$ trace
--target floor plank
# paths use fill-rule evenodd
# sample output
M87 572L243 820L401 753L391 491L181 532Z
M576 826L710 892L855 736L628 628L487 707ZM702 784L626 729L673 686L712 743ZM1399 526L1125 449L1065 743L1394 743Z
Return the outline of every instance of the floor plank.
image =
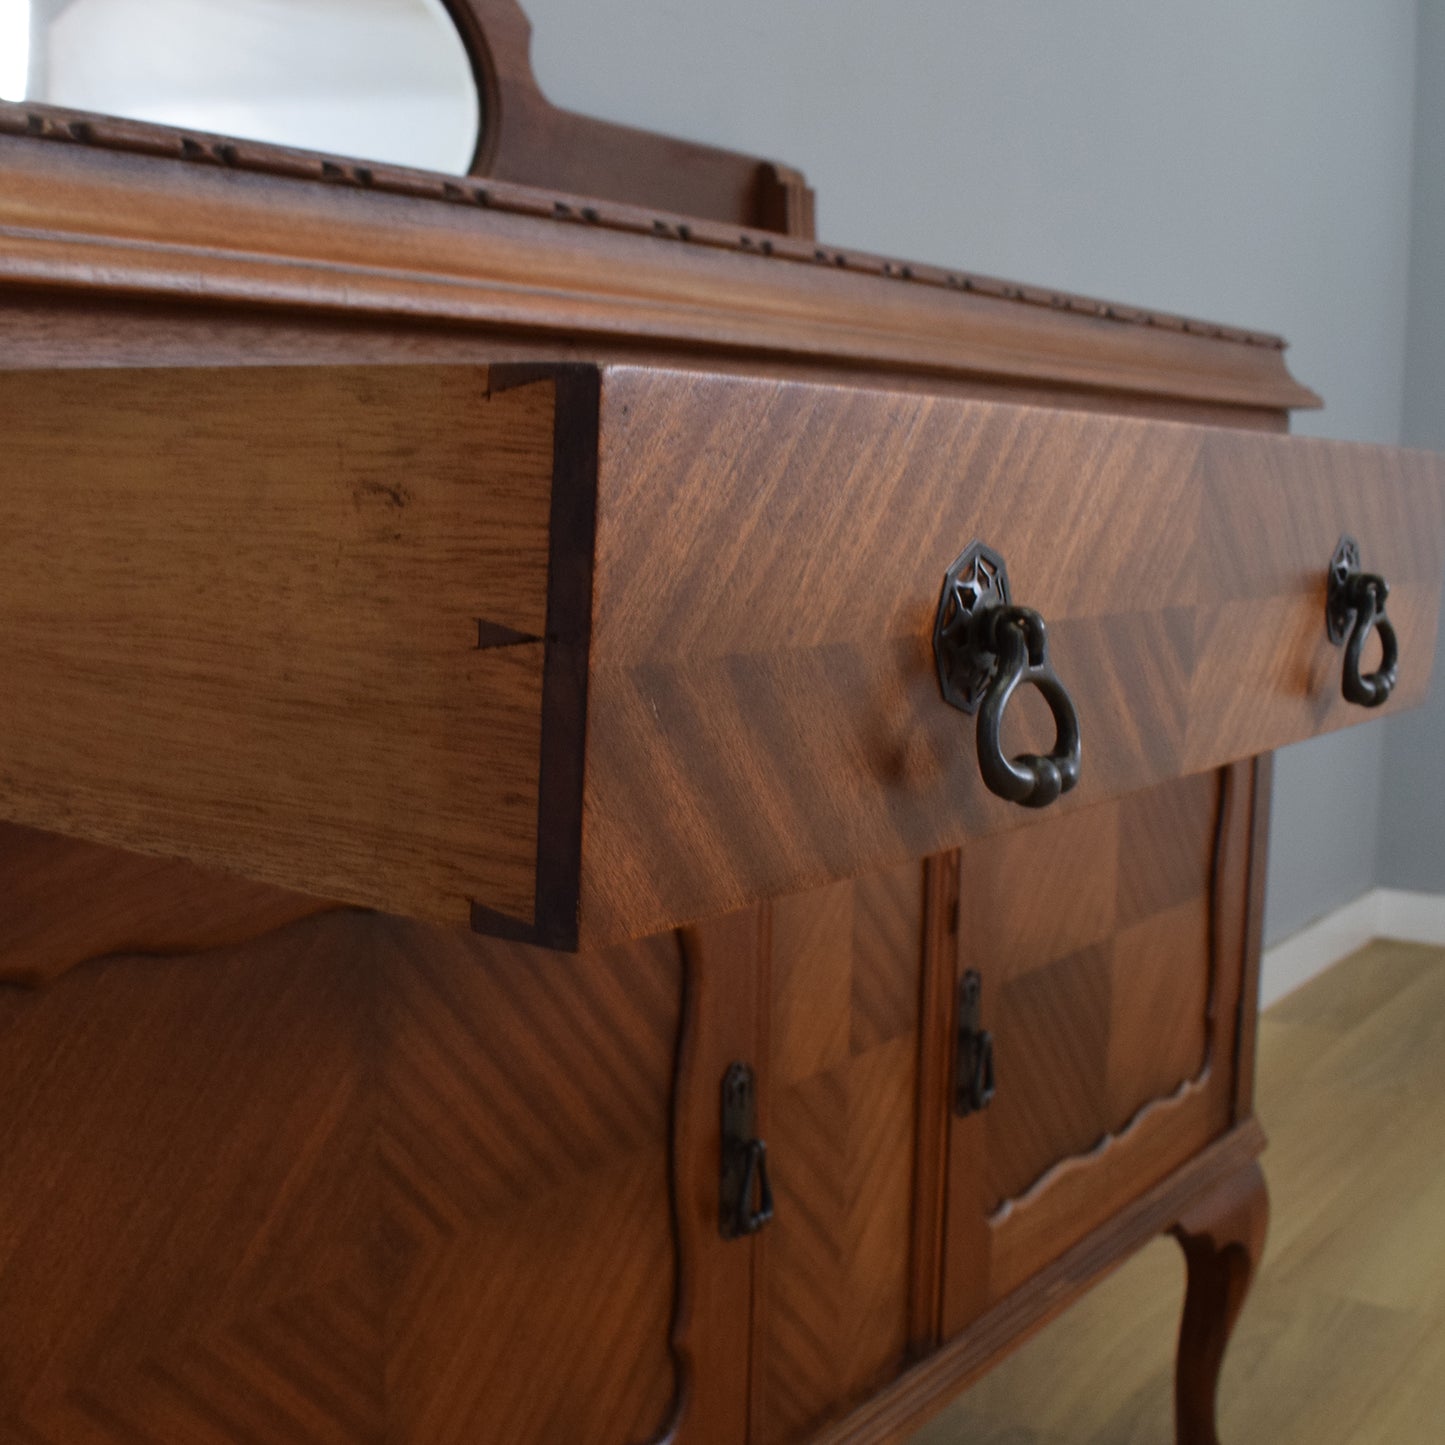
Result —
M1273 1007L1261 1020L1257 1107L1272 1144L1264 1160L1274 1206L1263 1272L1238 1326L1221 1387L1221 1435L1227 1445L1440 1445L1445 1429L1445 950L1378 940ZM1182 1259L1172 1242L1151 1245L913 1438L912 1445L1154 1445L1171 1440L1172 1355L1183 1286Z

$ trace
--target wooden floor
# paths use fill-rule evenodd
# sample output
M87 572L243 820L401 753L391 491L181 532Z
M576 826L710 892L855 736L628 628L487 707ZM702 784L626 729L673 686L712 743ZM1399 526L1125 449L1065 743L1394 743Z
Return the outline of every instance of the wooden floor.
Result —
M1378 941L1270 1009L1261 1024L1258 1111L1272 1142L1264 1160L1274 1205L1264 1268L1235 1334L1220 1390L1223 1445L1438 1445L1445 1440L1445 949ZM912 1445L1160 1445L1171 1440L1171 1364L1183 1283L1182 1255L1171 1240L1156 1242L913 1438Z

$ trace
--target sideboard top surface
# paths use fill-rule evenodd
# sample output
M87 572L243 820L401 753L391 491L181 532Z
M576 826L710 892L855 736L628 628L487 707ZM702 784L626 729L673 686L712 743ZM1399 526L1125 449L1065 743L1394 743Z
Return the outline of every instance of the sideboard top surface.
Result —
M977 381L1281 412L1320 403L1288 374L1279 338L939 267L896 261L789 236L486 179L462 178L349 161L30 105L0 103L0 287L13 295L41 290L94 304L116 297L287 317L367 319L414 329L441 325L572 349L641 348L675 358L791 362L964 384Z

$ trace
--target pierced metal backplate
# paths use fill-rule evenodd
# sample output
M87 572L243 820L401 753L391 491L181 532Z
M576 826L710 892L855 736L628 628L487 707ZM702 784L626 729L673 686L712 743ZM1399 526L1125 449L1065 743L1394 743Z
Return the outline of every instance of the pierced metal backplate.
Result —
M1359 543L1351 536L1343 534L1330 561L1327 589L1327 608L1326 621L1329 640L1334 646L1341 646L1345 643L1357 610L1350 600L1349 580L1362 569Z
M946 702L968 714L976 713L987 692L997 663L993 653L976 646L974 623L982 613L1010 603L1010 590L1003 556L976 539L958 557L947 571L937 611L934 635L934 649L941 691Z

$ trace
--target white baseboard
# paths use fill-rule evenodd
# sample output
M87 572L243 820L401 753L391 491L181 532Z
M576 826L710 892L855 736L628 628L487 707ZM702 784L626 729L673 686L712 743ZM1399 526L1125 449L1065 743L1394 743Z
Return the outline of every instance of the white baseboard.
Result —
M1377 898L1379 911L1376 936L1404 941L1435 945L1445 945L1445 895L1381 888L1374 891Z
M1267 1007L1377 937L1378 890L1372 890L1335 910L1264 951L1261 964L1261 1007Z
M1261 1007L1268 1006L1374 939L1385 938L1445 946L1445 894L1420 893L1376 887L1263 952L1261 968Z

